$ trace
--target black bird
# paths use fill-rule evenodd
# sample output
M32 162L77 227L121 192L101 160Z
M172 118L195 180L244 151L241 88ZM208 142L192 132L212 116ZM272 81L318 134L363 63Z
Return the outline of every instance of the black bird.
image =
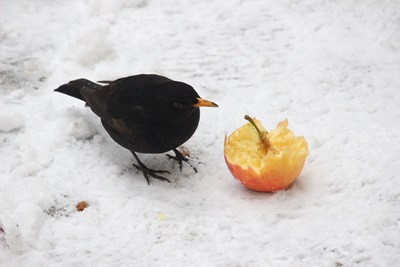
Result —
M193 135L198 125L200 117L199 107L218 107L218 105L210 101L202 99L190 85L161 76L152 74L141 74L122 78L112 81L99 81L102 85L83 79L75 80L61 86L54 91L60 92L84 101L101 120L103 126L113 140L123 147L131 151L137 162L134 166L140 169L149 184L149 176L165 181L170 181L159 174L170 172L166 171L149 169L141 162L136 153L163 153L171 150L175 151L175 156L168 156L179 161L181 169L183 161L189 160L176 149Z

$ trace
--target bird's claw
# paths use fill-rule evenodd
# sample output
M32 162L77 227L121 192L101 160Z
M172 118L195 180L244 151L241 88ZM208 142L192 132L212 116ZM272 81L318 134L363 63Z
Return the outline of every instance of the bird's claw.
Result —
M195 172L196 173L197 173L197 169L188 162L189 160L188 158L184 156L181 152L176 149L173 149L175 156L174 156L167 154L168 158L170 159L177 160L179 164L180 170L181 172L182 170L183 163L181 162L186 162L192 167Z
M162 176L158 175L158 173L166 173L170 174L170 172L169 171L161 170L154 170L150 169L144 165L143 164L141 165L133 164L134 168L135 167L142 172L148 184L150 184L150 181L149 176L160 180L169 182L170 184L170 180Z
M136 160L138 164L133 164L134 168L135 167L142 172L148 184L150 184L150 181L149 176L153 177L162 181L166 181L170 183L170 180L164 177L157 174L158 173L166 173L170 174L170 172L169 171L161 170L154 170L150 169L142 163L134 151L131 151Z

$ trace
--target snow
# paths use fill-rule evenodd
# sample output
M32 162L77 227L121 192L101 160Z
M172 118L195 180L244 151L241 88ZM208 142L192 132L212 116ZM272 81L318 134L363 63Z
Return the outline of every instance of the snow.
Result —
M0 1L0 266L334 266L396 266L400 264L400 102L400 3L396 1L277 1L269 0L235 1L151 0L125 1L90 0L84 1L19 1ZM218 109L203 109L199 129L185 145L198 174L186 163L182 171L164 155L139 155L148 167L170 171L171 184L152 179L150 187L132 165L134 160L131 154L111 140L96 117L80 101L52 91L58 86L73 79L84 77L93 80L109 80L140 73L155 73L192 84L201 96L220 104ZM248 191L229 174L223 158L223 137L244 124L244 114L258 117L268 130L287 117L292 130L308 140L310 153L302 173L291 189L270 194ZM85 200L89 206L82 212L77 212L75 204Z

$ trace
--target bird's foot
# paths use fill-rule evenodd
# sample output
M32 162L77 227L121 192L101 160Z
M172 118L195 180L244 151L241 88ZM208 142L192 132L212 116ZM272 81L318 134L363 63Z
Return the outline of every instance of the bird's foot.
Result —
M166 173L170 174L170 172L169 171L161 170L154 170L150 169L144 165L142 164L136 165L138 164L133 164L134 168L135 167L142 172L148 184L150 184L150 181L149 176L153 177L160 180L169 182L170 184L170 180L162 176L158 175L158 173Z
M170 184L170 180L162 176L158 175L159 174L166 173L170 174L170 172L169 171L161 170L154 170L150 169L141 162L137 156L133 151L131 151L135 158L138 164L133 164L134 168L135 167L142 172L148 184L150 184L150 181L149 176L160 180L169 182Z
M189 160L188 158L184 156L181 152L176 149L173 149L175 156L172 156L168 154L167 155L169 159L177 160L179 164L180 170L181 172L182 170L183 163L181 162L186 162L192 167L195 172L196 173L197 173L197 169L192 165L188 162Z

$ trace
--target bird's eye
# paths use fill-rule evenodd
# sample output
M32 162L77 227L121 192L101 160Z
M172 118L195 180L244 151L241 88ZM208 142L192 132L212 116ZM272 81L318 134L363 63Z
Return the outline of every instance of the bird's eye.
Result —
M178 103L173 103L174 107L180 109L178 108L182 108L184 106L182 104Z

